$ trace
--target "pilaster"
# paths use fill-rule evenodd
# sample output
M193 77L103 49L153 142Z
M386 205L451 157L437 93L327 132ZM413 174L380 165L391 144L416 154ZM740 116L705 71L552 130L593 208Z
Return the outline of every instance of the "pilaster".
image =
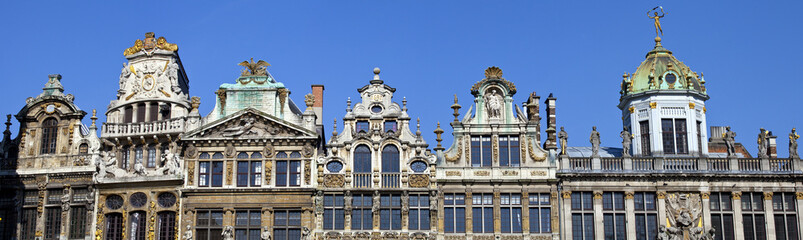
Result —
M710 229L711 227L711 223L710 196L710 192L701 192L701 198L703 210L703 219L704 229Z
M773 208L772 203L773 192L764 192L764 200L765 218L767 235L767 239L776 239L775 233L774 212Z
M667 217L666 214L666 192L664 191L658 191L656 195L657 195L657 201L658 221L658 225L661 226L665 226Z
M602 201L603 201L602 197L603 191L593 191L593 200L594 222L594 226L595 224L594 231L595 239L600 240L604 240L604 219L602 211Z
M625 201L626 221L627 239L636 239L636 231L634 205L634 192L625 192Z
M562 193L562 207L559 209L563 211L563 216L564 216L561 227L561 231L563 234L563 239L573 239L571 228L572 224L571 203L571 191L565 190ZM556 228L552 230L557 230Z
M741 201L741 192L732 192L732 198L733 220L734 232L735 240L744 240L744 234L743 236L744 229L742 212Z

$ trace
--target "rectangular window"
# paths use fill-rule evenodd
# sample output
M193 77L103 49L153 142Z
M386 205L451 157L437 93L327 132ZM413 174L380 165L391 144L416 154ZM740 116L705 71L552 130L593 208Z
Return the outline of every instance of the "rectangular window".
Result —
M343 230L345 221L344 200L344 195L336 194L328 194L324 196L324 203L323 226L324 230Z
M124 114L123 119L124 123L133 123L133 108L129 106L124 108Z
M355 194L352 198L352 206L351 229L354 230L372 230L373 226L373 217L372 213L373 199L371 194Z
M196 215L196 225L195 230L197 235L196 239L201 240L207 240L220 239L222 233L223 225L223 212L221 209L213 210L208 210L197 210Z
M492 155L491 136L471 136L471 151L472 167L488 167L492 166Z
M398 132L397 126L397 122L395 121L385 121L384 124L384 131L387 132Z
M505 166L516 167L520 166L520 155L519 136L500 136L498 142L499 140L499 162L500 166Z
M47 200L46 204L61 204L61 197L62 197L64 193L63 189L48 189L47 192Z
M730 192L715 192L710 194L709 206L711 213L711 223L716 232L715 235L718 239L730 240L735 239L733 223L733 212L731 194Z
M147 217L145 211L130 212L128 219L129 223L126 234L129 234L129 239L134 240L145 240L147 236Z
M656 198L655 192L636 192L634 195L634 204L636 228L636 240L649 240L656 239L658 228Z
M603 220L605 236L603 237L607 240L623 240L626 238L625 221L624 194L621 192L603 192Z
M37 208L24 208L22 212L21 230L21 234L20 239L23 240L33 240L35 236L36 229L37 213Z
M368 121L357 121L355 124L355 129L357 133L361 132L365 132L366 133L370 132L370 128L369 123Z
M123 215L120 213L110 213L105 215L106 223L106 229L105 236L106 234L105 240L123 240Z
M141 103L137 105L137 122L144 122L146 121L145 117L146 113L146 105L143 103Z
M123 149L121 153L122 157L120 164L121 164L120 168L128 170L127 169L129 168L130 164L130 154L129 147L128 149L127 147Z
M148 148L147 165L145 165L149 168L152 168L156 167L156 155L157 157L156 147L154 146L149 146Z
M380 230L401 230L401 196L398 194L382 194L380 198Z
M143 163L143 149L141 147L137 147L136 149L135 147L135 164L139 163L139 164Z
M529 217L530 233L552 233L551 224L551 212L550 193L529 193Z
M592 192L574 192L571 194L572 216L572 232L573 240L594 240L594 222L593 201Z
M640 122L639 123L640 131L639 131L641 142L641 154L644 156L650 156L651 154L650 132L649 121L642 121Z
M157 236L157 240L175 240L176 234L176 216L175 212L165 211L157 214L158 218L157 221L157 225L158 229L157 230L158 234Z
M274 212L274 236L276 240L301 240L301 211L284 210L280 210Z
M482 166L484 167L488 167L492 166L492 154L493 152L491 142L491 137L489 136L483 136L482 139Z
M74 239L84 239L85 235L87 223L87 208L84 206L73 206L70 210L70 233L69 238Z
M61 207L49 207L45 209L45 232L44 236L46 240L55 240L59 239L59 236L61 232Z
M247 161L238 161L237 164L237 186L240 187L246 187L248 186L249 168L249 162Z
M465 194L450 193L446 193L444 196L444 233L465 233L465 224L466 220L465 215Z
M24 203L23 203L25 206L36 205L38 204L39 194L40 193L36 190L28 190L24 191Z
M797 240L799 235L798 230L798 223L796 213L796 204L795 193L777 192L773 194L772 201L774 215L776 239L783 240Z
M506 193L502 193L500 197L501 204L500 205L500 211L501 233L522 233L522 217L521 198L521 194Z
M236 218L235 225L235 239L258 240L262 238L260 238L261 228L260 230L262 214L260 210L237 210L235 217Z
M408 202L409 209L408 220L408 226L409 230L430 230L430 202L429 195L425 194L410 194Z
M282 160L280 161L276 161L276 175L277 173L276 182L276 186L279 187L296 186L300 186L301 162L300 160Z
M211 171L211 186L214 187L220 187L222 186L223 178L223 161L214 161L210 163L212 164Z
M661 119L662 127L662 137L664 150L664 154L688 154L686 123L686 119Z
M489 193L477 193L472 196L472 214L473 224L472 229L474 233L493 233L494 229L493 202L493 194Z
M149 117L148 121L153 122L157 121L158 119L158 107L159 107L158 103L150 103L149 105L148 103Z
M210 167L210 162L208 161L200 161L199 164L198 182L199 186L209 186L210 172L211 174Z
M744 192L741 197L742 215L743 221L742 221L744 233L743 234L745 240L767 240L766 234L764 205L763 198L763 194L759 192Z

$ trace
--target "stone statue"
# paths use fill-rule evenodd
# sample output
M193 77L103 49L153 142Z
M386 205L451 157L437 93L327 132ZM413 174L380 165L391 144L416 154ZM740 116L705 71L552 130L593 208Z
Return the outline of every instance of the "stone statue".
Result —
M707 231L707 232L703 237L702 239L707 240L714 240L716 235L716 230L713 228L712 228Z
M242 76L267 76L267 74L266 67L271 65L263 60L259 60L255 63L251 57L249 64L249 61L244 61L238 64L240 66L247 67L245 68L247 69L242 71Z
M301 238L301 240L310 240L311 238L311 231L310 229L306 227L302 227Z
M799 156L797 150L798 146L797 141L797 139L801 137L796 133L796 129L794 127L789 135L789 154L790 158L794 159L799 158Z
M70 207L70 194L66 193L68 194L63 194L61 197L62 211L67 212L65 211L69 211Z
M245 118L241 120L240 124L237 126L231 127L223 130L223 136L226 137L238 137L242 135L251 133L255 133L255 132L251 130L255 121L256 120L252 117L245 117Z
M261 234L260 236L261 240L270 240L272 239L271 232L267 226L264 226L262 229Z
M487 114L489 119L497 119L501 117L501 111L504 105L504 101L501 96L498 94L496 89L492 89L490 93L485 96L485 105Z
M222 239L225 240L234 240L234 238L233 234L234 230L232 226L226 226L223 231L221 235Z
M669 234L666 227L664 225L660 225L657 236L657 240L670 240Z
M726 128L726 133L723 133L723 137L726 144L727 152L727 156L730 157L735 156L735 139L736 133L732 131L731 130L730 126L729 126L727 127Z
M596 126L592 126L592 131L590 137L590 142L592 145L592 157L599 157L600 141L600 136L599 132L597 132Z
M111 174L116 177L120 177L125 176L126 171L122 169L117 166L117 158L107 152L102 152L102 158L96 162L97 178L100 179L109 177L108 174Z
M352 205L352 195L351 191L346 191L346 193L344 195L344 204L346 208L347 212L348 210L349 212Z
M142 161L137 161L135 162L133 170L134 170L133 174L139 176L143 176L147 175L144 165L140 162Z
M187 224L186 227L186 229L184 233L183 238L185 240L192 240L193 238L193 232L190 224Z
M768 148L767 146L769 137L766 130L763 128L761 128L757 139L758 153L758 157L761 158L768 158L768 156L767 152Z
M179 158L172 152L168 151L168 152L162 155L162 160L163 166L158 169L157 168L157 172L161 172L164 175L179 175L183 172L182 171L180 167Z
M658 6L660 7L656 7L649 11L648 12L648 18L654 19L654 24L656 31L656 36L663 35L661 25L659 19L665 16L665 14L662 8L663 7ZM660 9L661 13L661 15L658 15L658 12L654 10L659 9ZM652 12L655 14L652 16L650 16L649 13Z
M558 132L558 137L561 147L561 154L563 155L567 154L566 150L567 148L568 134L564 129L564 127L559 128L561 129L559 133Z
M85 198L87 206L88 209L92 209L94 206L95 199L95 195L94 193L95 191L93 186L92 188L91 184L88 188L88 191L86 195L85 194Z
M406 192L402 194L401 199L402 210L402 214L407 214L409 211L409 194ZM416 204L417 206L417 203Z
M433 212L434 211L438 209L438 198L437 191L431 191L430 194L430 208Z
M315 208L316 214L323 214L324 210L324 193L322 190L318 190L315 195L315 199L314 197L315 203Z
M631 156L630 151L631 146L633 137L631 133L629 132L627 127L625 126L621 132L620 131L620 135L622 138L623 150L623 154L621 154L625 157L629 157Z
M689 230L689 240L703 240L704 238L703 228L701 227L694 227Z
M380 203L380 195L378 191L375 191L373 195L373 202L372 211L375 212L379 212L380 208L379 209Z

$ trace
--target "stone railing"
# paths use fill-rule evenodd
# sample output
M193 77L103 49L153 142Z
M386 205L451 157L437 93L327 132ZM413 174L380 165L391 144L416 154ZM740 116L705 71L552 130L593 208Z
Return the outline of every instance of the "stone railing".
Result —
M172 133L180 133L184 132L186 127L185 118L175 118L171 119L152 122L124 123L104 123L102 128L101 137L116 137L133 136Z
M401 173L381 173L381 184L382 188L400 188L401 177Z
M731 173L751 173L755 172L772 173L803 173L803 170L799 159L781 158L770 158L766 159L756 158L705 158L683 157L651 157L615 158L599 158L575 157L560 156L560 172L564 173L575 172L694 172Z
M373 174L371 173L353 173L352 176L352 187L355 188L370 188L374 185L372 185Z

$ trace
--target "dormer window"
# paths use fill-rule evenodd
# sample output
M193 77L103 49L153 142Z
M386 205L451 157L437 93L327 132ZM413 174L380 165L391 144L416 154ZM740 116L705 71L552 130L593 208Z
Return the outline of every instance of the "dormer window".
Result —
M384 124L384 131L387 132L398 132L397 126L397 122L395 121L385 121Z
M356 125L355 128L357 133L362 132L366 132L366 133L370 131L370 126L368 121L357 121L355 125Z
M49 118L44 120L42 124L42 134L41 143L40 150L41 148L40 154L54 154L56 151L56 143L57 139L58 125L57 127L58 121L54 118Z

